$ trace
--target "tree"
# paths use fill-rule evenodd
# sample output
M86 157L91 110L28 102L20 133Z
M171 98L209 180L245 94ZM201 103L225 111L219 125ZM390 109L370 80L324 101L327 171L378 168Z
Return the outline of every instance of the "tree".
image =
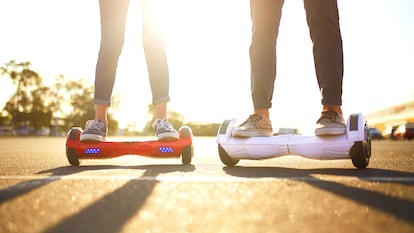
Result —
M31 92L33 93L32 94L32 105L29 117L29 120L35 131L39 130L44 127L46 127L50 128L52 117L52 111L51 107L52 103L51 99L52 93L48 87L41 87Z
M51 107L52 112L51 123L51 136L57 136L62 135L63 131L67 129L61 127L64 127L64 119L66 116L64 109L69 105L69 103L66 99L66 95L65 84L66 83L64 75L60 74L54 78L54 81L52 85L51 92L52 99L50 109Z
M30 69L31 63L29 62L24 62L18 63L14 60L11 60L11 61L5 64L4 66L0 67L0 75L2 76L7 75L17 87L17 88L16 92L25 91L29 87L35 87L41 84L42 80L38 73Z
M65 113L66 113L65 122L66 130L69 130L73 126L77 126L82 127L88 119L94 119L94 110L93 105L91 101L93 96L93 91L92 86L87 84L86 81L81 79L77 81L70 81L65 84L66 96L70 106L70 109L68 108Z
M4 110L0 112L0 126L7 126L11 125L11 123L12 119L10 115L7 111Z
M31 69L31 62L24 62L18 63L12 60L0 68L0 72L1 76L6 76L10 78L12 82L16 87L16 91L15 92L6 104L4 110L11 116L14 128L25 127L32 126L36 130L50 125L50 119L51 111L48 107L46 99L49 97L49 88L42 86L42 79L39 74Z
M8 77L16 88L15 92L6 104L1 115L1 123L6 123L10 117L14 128L18 129L22 127L27 129L31 128L36 131L44 127L50 128L53 124L58 125L63 119L64 123L64 130L68 131L73 126L83 126L87 120L95 118L95 112L93 102L93 86L84 80L72 81L66 81L63 75L57 76L52 87L47 87L42 84L42 79L37 72L31 70L31 62L24 62L18 63L12 60L0 68L0 77ZM108 118L110 132L115 132L118 127L118 122L114 120L110 112ZM117 98L114 96L114 106L117 102Z
M65 119L65 128L67 131L74 126L83 127L86 121L95 118L95 111L93 101L93 86L89 84L86 80L82 79L76 81L70 81L65 84L66 99L69 103L70 107L64 112L66 116ZM118 121L114 120L110 112L108 115L108 129L109 133L116 133L118 126Z

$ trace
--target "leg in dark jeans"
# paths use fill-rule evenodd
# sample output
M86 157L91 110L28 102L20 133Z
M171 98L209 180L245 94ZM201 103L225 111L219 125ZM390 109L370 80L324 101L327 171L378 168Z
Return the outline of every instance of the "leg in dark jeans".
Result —
M322 105L342 105L342 99L343 59L343 54L342 41L339 24L339 15L336 0L304 0L307 22L309 27L311 39L313 43L313 53L317 79L322 96Z
M99 55L96 67L95 84L95 93L94 102L95 104L110 105L111 97L113 89L119 57L122 51L124 40L126 18L129 4L129 0L119 0L115 1L109 0L100 0L101 28L101 41Z
M254 114L250 116L247 120L237 127L233 128L232 135L238 137L273 136L272 124L269 118L269 110L272 105L272 100L276 75L276 44L278 32L284 0L250 0L252 27L252 38L250 48L251 76L251 91L254 110Z
M147 67L152 95L152 102L154 106L154 114L155 120L152 125L158 140L171 139L179 139L179 134L178 133L167 120L167 102L170 101L169 92L169 73L165 49L165 24L163 15L166 10L166 5L163 0L141 0L143 28L142 34L143 46L146 59Z
M124 42L124 38L126 19L129 4L129 0L120 0L116 1L108 0L99 0L101 27L101 40L95 75L95 88L93 101L95 105L95 120L87 120L84 131L80 135L80 141L104 141L108 132L107 125L108 121L107 116L107 112L111 102L111 98L115 79L119 56L120 56Z
M252 39L250 49L251 73L251 86L253 103L255 109L267 109L271 107L276 73L276 42L278 35L278 30L282 12L283 0L251 0L250 2L252 25Z
M96 68L95 89L95 96L94 103L108 105L109 106L115 79L118 60L121 53L124 42L126 19L129 4L129 0L119 0L115 1L109 0L100 0L101 26L101 43L98 60ZM161 2L150 0L141 0L143 26L142 37L148 72L152 94L153 104L170 100L169 93L169 80L168 69L165 51L165 37L163 25L159 12L164 6Z
M341 34L340 30L338 9L336 0L304 0L304 4L307 22L310 32L311 39L313 43L313 49L315 68L319 87L321 92L323 109L320 117L315 127L315 135L321 136L328 135L339 135L345 133L345 122L341 111L342 97L343 69L343 51Z
M342 94L343 63L342 42L339 27L339 18L336 0L304 0L307 20L313 45L314 59L317 78L322 95L322 101L323 109L322 114L315 127L315 135L321 136L326 135L339 135L345 133L345 125L341 110ZM237 127L233 128L232 135L241 137L264 136L272 136L272 131L269 110L272 106L272 100L276 71L276 43L284 0L250 0L252 27L252 40L250 48L251 74L251 89L254 108L254 114L250 116L247 120Z
M152 92L152 98L153 104L169 101L170 100L169 93L169 73L165 49L165 24L162 13L165 8L163 1L155 0L141 0L143 27L142 35L143 45L147 66L150 84Z
M95 119L87 121L86 126L80 137L81 141L93 140L94 141L102 141L106 138L108 121L107 115L111 100L118 62L123 47L125 34L126 18L130 0L99 0L101 23L101 42L98 60L96 67L94 102L95 104ZM155 120L153 125L156 135L159 140L170 139L179 139L179 134L167 120L167 103L170 99L168 94L169 92L169 81L168 70L164 46L164 28L157 23L161 22L156 16L164 17L157 11L164 8L162 1L156 0L142 0L143 29L142 33L144 50L146 58L154 106L154 116Z

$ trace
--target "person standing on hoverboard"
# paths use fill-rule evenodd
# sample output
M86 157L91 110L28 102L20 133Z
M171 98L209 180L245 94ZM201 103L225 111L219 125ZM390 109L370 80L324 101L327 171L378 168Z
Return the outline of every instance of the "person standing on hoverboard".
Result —
M100 0L101 38L100 49L96 67L94 100L95 108L95 120L87 120L85 129L80 136L80 141L104 141L107 134L107 112L111 103L111 99L116 73L117 64L123 47L124 41L127 12L130 0ZM142 36L143 46L146 59L149 78L152 94L152 102L154 105L154 113L156 119L152 125L158 140L169 139L179 139L179 134L166 119L167 107L167 103L170 99L169 94L169 74L165 51L165 38L163 26L159 17L161 8L166 6L159 0L141 0L142 16L143 25Z
M315 131L315 135L320 136L345 134L346 127L341 108L342 102L343 58L342 38L340 30L338 9L336 0L304 0L304 6L311 39L313 43L313 53L317 79L322 97L322 111L321 116L316 124ZM252 25L252 38L250 48L251 74L251 90L254 109L254 114L250 115L247 120L237 127L233 129L232 136L240 137L269 136L273 136L272 124L270 120L269 111L272 105L272 101L274 86L276 75L276 44L284 0L250 0L250 5Z

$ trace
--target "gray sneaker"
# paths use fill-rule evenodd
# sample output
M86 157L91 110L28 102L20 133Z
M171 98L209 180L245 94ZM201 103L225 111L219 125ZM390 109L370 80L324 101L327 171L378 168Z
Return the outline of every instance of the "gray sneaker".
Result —
M85 127L84 131L81 133L80 137L80 141L105 141L107 133L107 128L101 120L88 120Z
M265 118L258 114L254 113L248 117L248 119L238 126L232 129L232 136L235 137L266 137L273 136L273 132L272 125L271 121Z
M156 136L158 140L174 140L179 139L179 134L172 126L168 121L159 119L157 119L153 122L152 127L154 128Z
M346 125L344 119L342 115L334 111L325 111L327 112L322 112L320 119L317 121L315 129L315 135L318 136L341 135L346 133Z

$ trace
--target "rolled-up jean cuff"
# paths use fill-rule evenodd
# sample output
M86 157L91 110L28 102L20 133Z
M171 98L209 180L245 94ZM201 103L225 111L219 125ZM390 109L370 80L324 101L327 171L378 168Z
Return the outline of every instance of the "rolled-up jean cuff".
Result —
M93 103L96 104L109 106L111 105L111 101L100 99L93 99Z
M266 104L260 104L255 102L253 105L254 109L268 109L272 108L272 103Z
M153 99L152 103L155 105L156 104L163 102L167 102L171 100L169 96L163 96L165 97L157 98L158 99Z

